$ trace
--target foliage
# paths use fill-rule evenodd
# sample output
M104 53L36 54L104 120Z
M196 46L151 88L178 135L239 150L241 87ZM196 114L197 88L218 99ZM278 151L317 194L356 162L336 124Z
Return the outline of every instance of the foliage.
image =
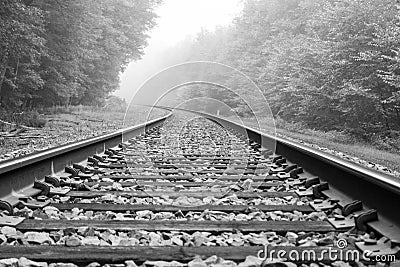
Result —
M43 107L56 105L101 104L107 96L118 87L120 73L129 62L140 58L146 45L147 33L155 24L156 15L153 11L154 7L159 4L160 0L142 0L138 1L130 0L70 0L66 1L52 0L37 0L33 1L11 0L5 0L0 2L0 79L0 90L1 106L9 108L18 109Z
M117 96L111 96L105 100L105 102L104 109L108 110L113 111L125 112L127 108L127 104L125 100Z
M0 119L2 122L0 122L0 126L3 131L7 131L14 130L18 129L19 126L23 126L39 128L46 127L47 121L44 116L37 111L26 111L17 113L13 111L0 110ZM3 123L3 122L7 122L7 124Z
M246 0L243 11L234 21L233 25L213 32L202 32L197 39L186 45L186 60L211 60L221 62L239 69L252 78L261 89L268 100L274 115L288 122L298 122L306 127L326 131L346 132L367 139L375 138L400 129L400 8L395 0ZM227 87L235 81L226 80ZM236 105L240 111L240 105L236 101Z
M44 46L45 40L42 35L44 30L43 19L43 11L35 7L27 7L22 1L8 0L0 1L0 93L0 98L2 102L11 105L23 105L26 98L30 98L43 85L43 81L38 72L37 69L41 55L47 53Z
M47 122L45 118L40 114L36 111L32 111L32 112L25 113L25 114L21 123L26 126L32 127L41 128L45 126Z

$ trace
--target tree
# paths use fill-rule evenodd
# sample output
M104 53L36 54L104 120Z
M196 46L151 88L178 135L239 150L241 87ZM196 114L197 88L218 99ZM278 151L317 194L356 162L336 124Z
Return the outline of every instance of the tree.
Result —
M0 2L0 55L0 102L8 106L12 106L18 103L20 104L26 102L35 91L39 89L43 82L36 69L41 54L45 54L46 50L44 46L45 41L42 36L44 31L43 24L43 12L39 9L35 7L27 6L21 1L5 0Z
M1 16L0 21L1 30L0 89L1 102L17 108L47 106L58 104L98 104L104 101L108 94L118 88L120 73L130 61L139 59L143 53L147 37L146 33L155 25L156 14L152 11L161 2L157 0L142 0L138 1L128 0L71 0L67 1L39 0L34 1L26 0L5 0L0 3Z
M399 63L400 55L400 16L399 7L394 0L292 0L278 1L246 0L243 11L235 20L233 24L223 31L227 34L202 32L192 46L192 53L188 59L205 60L210 59L230 65L242 71L254 80L268 100L274 114L287 121L300 122L313 129L348 131L359 136L369 137L376 133L381 134L393 130L400 130L400 67ZM226 84L234 86L239 82L226 76ZM238 110L242 110L240 101L235 100L231 103ZM245 94L251 90L243 84L240 94Z

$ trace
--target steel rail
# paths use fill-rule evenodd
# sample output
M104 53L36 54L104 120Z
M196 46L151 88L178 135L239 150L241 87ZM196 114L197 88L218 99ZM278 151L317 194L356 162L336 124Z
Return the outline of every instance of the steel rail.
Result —
M382 205L387 205L391 221L396 227L398 223L394 214L395 205L399 199L399 187L394 180L381 179L377 181L373 180L375 172L353 164L336 157L291 141L280 138L214 115L180 108L174 109L193 113L208 119L235 134L239 132L241 139L225 140L224 134L217 147L226 143L232 144L234 148L249 141L248 148L255 149L254 153L250 153L251 157L236 154L231 148L232 154L220 153L229 158L234 155L247 161L246 167L269 162L270 166L280 167L270 169L275 172L285 167L285 175L289 174L287 168L292 168L294 163L305 169L305 173L300 173L298 177L289 181L288 177L282 177L278 174L274 178L284 179L288 189L296 188L300 191L291 190L267 192L236 192L237 198L244 198L246 194L252 198L256 198L262 196L269 197L273 194L289 194L296 199L303 192L298 185L298 181L305 186L316 183L314 189L321 185L319 179L314 179L313 175L317 175L323 180L328 181L331 187L321 192L313 192L310 196L316 200L301 208L310 212L319 211L321 206L315 205L322 202L321 194L328 198L338 198L340 207L354 198L361 200L369 207L374 195L370 195L369 187L374 188L376 194L384 194L376 200L380 204L375 207L380 214L384 214ZM126 169L128 162L124 156L131 154L140 155L150 147L152 155L158 156L149 158L153 163L154 169L161 178L173 178L162 176L169 173L170 161L166 159L159 149L166 147L165 143L159 142L160 137L165 129L148 132L141 141L145 141L147 145L137 147L134 142L127 146L126 153L119 153L121 149L104 151L105 149L113 147L127 140L163 123L172 113L170 115L113 133L68 145L37 153L29 157L14 160L15 164L3 163L4 168L0 178L0 184L2 188L4 182L11 190L11 194L25 185L20 181L26 179L30 187L36 177L43 179L43 174L37 176L35 172L39 166L41 171L50 174L63 170L65 166L75 163L76 173L71 175L75 178L79 177L83 179L96 173L96 168L90 168L84 171L86 158L96 153L105 152L104 162L112 162L109 166L111 171L104 170L104 176L98 175L101 180L109 175L120 181L119 175L125 179L132 179L120 173L128 170L131 176L143 174L143 170ZM326 214L330 218L323 221L319 219L314 222L299 220L290 221L280 220L273 222L247 220L238 222L222 220L215 222L208 221L196 223L191 221L179 222L167 221L159 219L152 221L136 218L135 222L123 220L117 217L104 220L89 216L84 220L55 220L55 218L42 219L38 215L17 224L16 229L22 232L45 232L67 228L75 229L79 226L89 226L99 230L112 229L126 231L136 230L163 231L177 231L192 232L196 231L221 232L232 232L236 231L247 232L272 231L283 235L289 231L294 232L302 231L314 233L335 233L335 237L339 237L338 233L350 229L338 228L332 223L333 215L337 213L337 207L336 203L330 206ZM122 261L128 259L147 260L153 256L155 260L166 259L174 260L178 259L187 261L194 257L194 253L186 254L183 244L176 248L166 249L161 246L154 247L149 244L146 250L152 250L151 254L143 256L141 251L129 246L126 250L119 247L91 246L69 249L67 243L63 247L53 246L33 246L14 246L10 243L1 250L0 258L9 258L18 255L43 261L53 261L62 258L66 261L80 262L105 261ZM76 208L93 211L98 210L102 212L148 209L154 212L155 208L148 205L144 206L136 206L129 204L127 208L118 203L104 203L94 199L88 203L75 203L78 199L98 197L112 194L113 197L150 196L145 188L140 188L140 183L135 183L135 188L127 193L100 187L98 191L75 191L72 183L66 196L72 198L71 202L62 204L48 203L53 207L63 210L72 210ZM376 218L370 221L363 221L354 228L365 231L365 223L377 233L390 237L394 246L389 248L386 243L374 251L386 253L394 251L398 252L398 244L393 242L393 238L397 238L400 231L392 235L381 231L381 225L374 229ZM234 257L238 260L242 260L253 252L247 251L239 255L234 248L217 249L218 256L227 257ZM188 130L198 134L196 138L202 139L202 132L209 123L190 126L182 132L180 128L174 128L170 133L172 137ZM188 195L210 196L203 187L200 192L182 191L157 192L172 198ZM284 157L279 163L263 152L258 151L259 146L253 141ZM203 155L194 149L185 154L180 155L182 160L178 164L188 163L184 155L192 155L191 159ZM202 255L209 253L215 254L216 250L205 247L200 247L195 249ZM364 251L362 247L366 243L359 242L349 248L353 250L357 249ZM210 133L215 131L217 138L219 129L215 125L210 128ZM223 205L219 208L233 210L233 205ZM264 207L264 209L278 209L282 211L284 206L279 207ZM290 205L286 207L291 211L297 210L296 206ZM61 172L56 174L66 183L64 179L65 174ZM156 208L167 209L171 207L159 204ZM171 111L175 108L154 106ZM267 169L260 177L268 178ZM395 201L391 206L381 200L388 201ZM322 244L312 248L314 251L320 249ZM42 194L46 195L50 191L44 188ZM219 172L219 168L214 168L213 173ZM254 210L246 207L246 213ZM290 186L295 179L296 186ZM347 215L342 211L342 219ZM106 183L112 183L111 177ZM22 190L22 194L30 190ZM157 195L155 190L151 196ZM214 166L221 164L216 161ZM78 168L83 174L77 173ZM201 147L203 142L197 142ZM267 159L261 159L263 154ZM98 167L105 166L98 163ZM371 237L369 243L375 239ZM69 234L64 231L62 235ZM175 253L171 258L170 253ZM112 169L118 169L115 173ZM8 175L7 181L4 175ZM358 238L362 234L357 233ZM148 159L145 164L150 163ZM244 207L235 207L240 209Z
M104 152L107 149L115 146L133 137L141 134L148 130L161 124L173 114L168 115L137 125L122 129L115 132L57 147L38 152L30 155L0 163L0 198L3 199L32 186L35 180L43 180L46 175L51 175L61 171L67 166L80 161L86 160L88 156Z
M193 113L204 117L220 125L234 130L246 135L249 139L257 142L267 149L275 149L275 153L283 156L292 162L301 166L308 172L329 183L330 188L329 192L337 192L332 195L341 198L345 197L347 201L352 200L361 200L365 208L378 210L380 224L376 222L367 223L371 228L393 239L393 241L399 242L400 238L400 213L397 209L400 202L400 179L368 168L316 149L302 144L269 134L221 117L206 113L187 109L162 106L153 106L155 107L171 111L176 110Z

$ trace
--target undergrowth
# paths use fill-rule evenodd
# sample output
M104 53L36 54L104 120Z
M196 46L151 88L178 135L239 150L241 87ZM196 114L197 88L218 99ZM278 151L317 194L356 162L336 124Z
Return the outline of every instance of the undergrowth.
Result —
M21 126L25 126L37 128L42 128L46 126L47 121L44 116L35 110L18 112L5 110L6 109L0 109L0 118L3 122L0 123L1 131L8 131Z

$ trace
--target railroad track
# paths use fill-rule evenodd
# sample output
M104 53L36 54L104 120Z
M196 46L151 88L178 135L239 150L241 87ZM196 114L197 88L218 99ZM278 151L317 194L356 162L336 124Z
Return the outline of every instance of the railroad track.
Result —
M0 164L0 206L2 210L0 220L0 266L45 266L50 262L55 266L101 266L189 266L291 266L303 264L312 265L316 262L341 266L360 260L368 264L375 264L374 257L387 262L399 257L399 215L396 209L400 198L398 183L391 178L353 165L290 142L264 134L211 115L198 113L190 118L178 113L108 135L53 149L27 157ZM280 258L287 258L284 264Z

